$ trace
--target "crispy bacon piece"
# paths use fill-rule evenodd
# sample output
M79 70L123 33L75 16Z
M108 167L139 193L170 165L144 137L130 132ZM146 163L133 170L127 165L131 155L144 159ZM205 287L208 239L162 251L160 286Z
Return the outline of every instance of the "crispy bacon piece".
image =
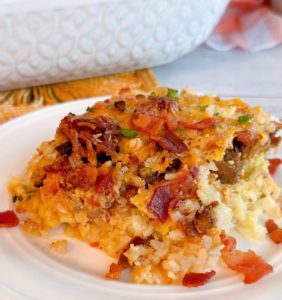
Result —
M97 169L94 167L88 166L84 167L69 171L65 176L67 182L71 183L74 187L78 187L87 190L95 186L95 184L97 176Z
M257 137L255 133L253 131L249 130L244 130L239 132L238 132L235 138L236 140L236 142L238 142L242 144L247 147L251 147L252 146L256 143Z
M68 157L63 157L65 158L59 159L53 163L48 165L43 168L45 172L51 173L55 173L68 171L72 169L72 168L69 161Z
M177 120L172 114L164 113L161 115L164 120L165 124L165 127L170 131L172 131L176 129L178 125Z
M151 98L150 96L150 101L152 104L152 106L155 106L158 110L159 111L169 112L178 110L179 105L177 101L173 100L167 96L152 96Z
M99 248L99 242L93 242L89 243L90 246L94 248Z
M0 229L1 227L3 228L14 227L18 225L19 224L19 220L18 217L13 210L6 210L8 211L0 212Z
M265 225L267 229L270 239L274 242L278 244L282 243L282 229L278 227L278 225L271 219L270 219L265 222Z
M280 145L281 140L281 136L276 136L276 134L278 130L274 131L274 132L269 134L270 144L273 147L278 147L279 143Z
M282 160L278 158L274 158L272 159L268 159L269 163L269 168L268 166L269 172L272 175L274 175L279 166L282 162Z
M116 280L120 279L121 273L122 271L122 267L119 265L115 263L112 263L109 268L109 272L105 274L105 276L107 279L111 279Z
M161 222L165 222L167 220L168 216L168 212L169 204L175 197L173 194L173 189L176 189L175 188L174 184L164 184L157 187L149 204L149 208L158 218Z
M129 186L128 185L124 191L122 191L121 196L128 200L132 197L133 197L137 194L138 190L138 188L134 186L130 185Z
M181 153L187 151L188 149L183 140L176 136L173 132L169 131L165 131L162 137L157 137L155 136L151 137L151 139L159 144L162 148L167 150L173 153Z
M118 152L118 135L120 128L117 122L109 116L101 116L94 118L89 118L72 115L68 115L62 120L58 130L61 133L70 141L72 151L69 160L72 168L80 167L82 163L81 159L85 157L92 165L96 165L96 154L102 151L111 156L116 152Z
M236 241L234 237L227 236L223 231L220 236L222 244L225 246L221 250L221 256L226 265L231 269L240 273L244 274L244 283L249 284L254 283L273 271L273 267L267 263L259 256L253 251L248 249L247 253L236 249Z
M214 127L216 124L216 119L214 118L207 118L203 120L195 123L192 123L183 121L179 121L178 124L188 129L200 130L204 130L205 129Z
M183 285L190 288L193 287L198 287L203 285L207 283L216 273L213 269L212 271L204 273L195 273L191 272L184 275L182 282Z
M154 116L148 115L142 113L138 113L134 118L132 122L136 129L142 130L144 132L148 134L158 134L162 127L164 122L164 120L160 118Z
M111 171L107 172L109 173L103 174L98 175L97 179L96 180L95 189L97 193L107 195L111 193L112 192L113 182L112 173Z
M269 219L265 222L265 225L268 232L269 233L270 233L278 229L279 228L278 225L273 221L275 220Z
M162 222L166 221L168 217L168 210L172 202L174 207L181 196L178 194L182 191L182 196L189 193L190 195L193 184L193 180L195 179L194 175L195 173L190 172L181 178L177 179L173 181L165 181L160 183L156 188L150 201L148 205L148 209Z

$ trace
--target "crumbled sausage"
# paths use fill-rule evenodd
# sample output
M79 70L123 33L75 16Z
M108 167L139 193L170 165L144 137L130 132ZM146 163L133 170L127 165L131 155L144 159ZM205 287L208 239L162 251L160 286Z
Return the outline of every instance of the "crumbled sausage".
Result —
M122 100L114 102L114 104L115 108L119 110L120 112L124 112L126 107L126 105L125 101Z
M222 184L235 184L238 180L240 177L240 173L242 165L241 160L241 155L240 153L233 150L227 150L223 159L224 160L215 162L216 165L218 169L216 173L217 173L219 179Z

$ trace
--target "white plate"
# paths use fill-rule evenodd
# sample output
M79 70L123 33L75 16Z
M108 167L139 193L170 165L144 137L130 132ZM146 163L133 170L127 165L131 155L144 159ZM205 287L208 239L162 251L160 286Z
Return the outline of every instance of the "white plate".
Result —
M229 299L275 299L281 299L282 259L281 247L267 241L257 241L252 243L240 242L240 248L246 250L249 246L274 266L274 272L257 283L249 286L243 284L239 275L225 269L218 271L217 276L206 285L199 288L190 289L180 286L148 286L133 284L126 282L126 278L121 282L104 280L104 275L110 263L111 259L98 250L94 249L83 243L76 240L70 240L70 249L68 254L62 255L52 253L48 247L49 242L60 236L60 232L55 232L51 239L35 238L29 238L23 235L21 228L0 229L0 298L12 300L25 299L58 299L62 300L79 299L102 299L106 300L115 299L178 299ZM1 150L0 155L1 166L0 171L0 212L12 207L11 198L6 188L9 177L16 175L21 175L28 161L40 143L45 140L52 139L61 118L70 112L83 113L89 105L105 98L94 98L87 100L82 100L59 105L38 111L19 118L1 126L0 139ZM278 116L281 116L281 109L277 108ZM280 169L277 176L281 175Z

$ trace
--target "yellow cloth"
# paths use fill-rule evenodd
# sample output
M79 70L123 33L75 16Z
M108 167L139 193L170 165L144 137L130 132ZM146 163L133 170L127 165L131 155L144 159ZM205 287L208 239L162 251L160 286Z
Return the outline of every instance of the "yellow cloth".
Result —
M125 73L110 75L99 77L67 82L27 88L10 91L0 92L0 124L5 122L11 119L44 106L73 100L92 97L96 96L109 95L116 93L123 88L129 88L138 89L144 91L149 91L153 89L157 86L157 82L153 74L150 70L147 69Z

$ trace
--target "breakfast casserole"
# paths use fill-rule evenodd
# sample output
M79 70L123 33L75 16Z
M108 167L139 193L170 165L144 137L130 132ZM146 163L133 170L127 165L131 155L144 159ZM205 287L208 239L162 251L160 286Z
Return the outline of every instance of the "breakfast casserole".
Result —
M280 125L259 107L251 107L239 99L223 100L216 96L203 96L184 90L180 95L176 89L159 88L145 95L124 88L118 95L89 107L83 115L69 114L62 119L53 140L43 142L27 166L24 176L11 179L9 186L17 213L25 215L22 225L28 235L46 236L52 228L62 227L67 236L76 238L102 250L115 259L104 276L110 279L119 279L123 270L130 268L132 282L148 284L182 284L189 287L202 285L215 275L219 258L231 269L242 274L245 283L255 282L272 271L272 266L251 250L244 252L236 249L236 240L228 234L236 232L245 239L260 239L266 237L268 227L264 225L265 220L281 218L280 189L274 181L269 171L269 160L265 157L271 148L277 148L281 138L277 135Z

